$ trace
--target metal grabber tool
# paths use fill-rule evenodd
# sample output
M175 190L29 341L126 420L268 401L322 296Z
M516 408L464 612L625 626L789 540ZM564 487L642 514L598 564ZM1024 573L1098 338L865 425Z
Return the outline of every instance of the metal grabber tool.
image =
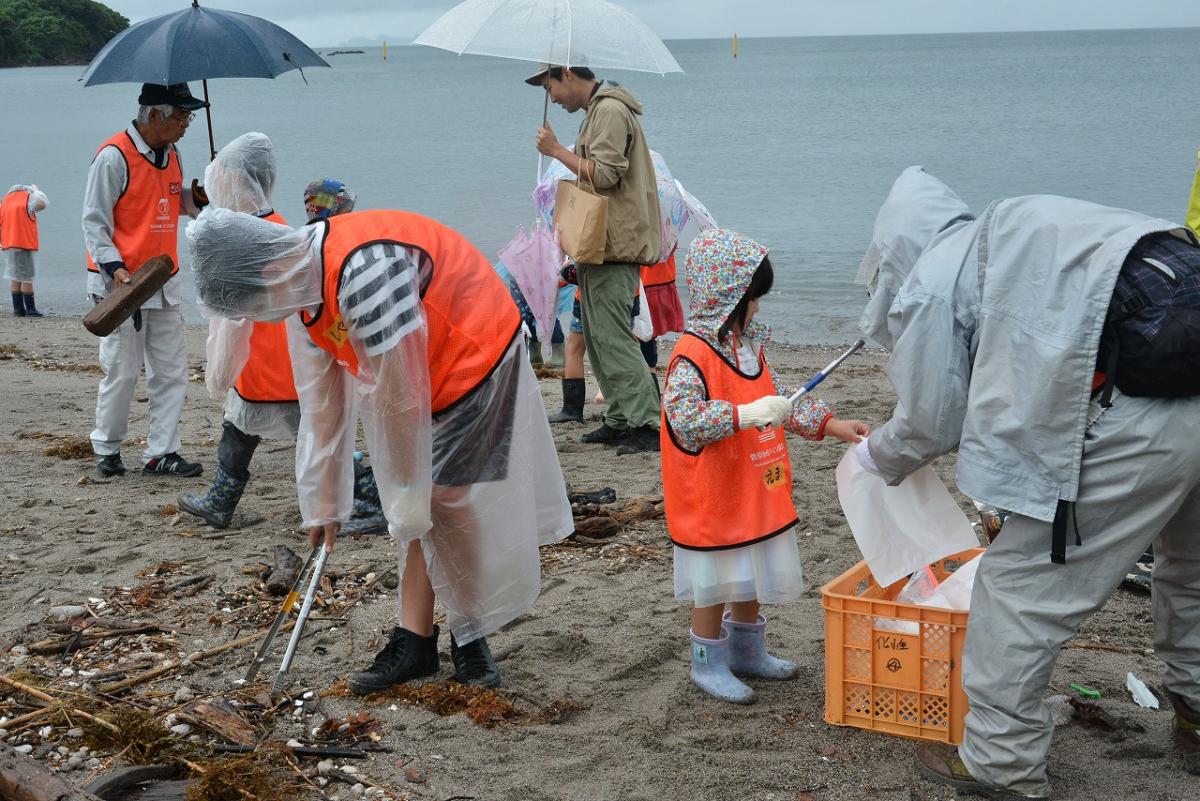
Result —
M299 598L299 590L305 576L322 546L318 546L312 549L304 564L297 573L276 617L267 633L248 670L244 679L247 684L252 681L264 662L273 642L284 622L288 617L296 602Z
M860 339L846 351L839 356L821 371L813 377L799 390L788 398L793 405L810 392L844 362L848 358L860 349L865 346L865 341Z
M279 669L272 686L271 695L273 699L278 698L287 689L291 680L289 674L292 661L305 624L309 615L328 555L323 543L317 546L317 555L308 587Z

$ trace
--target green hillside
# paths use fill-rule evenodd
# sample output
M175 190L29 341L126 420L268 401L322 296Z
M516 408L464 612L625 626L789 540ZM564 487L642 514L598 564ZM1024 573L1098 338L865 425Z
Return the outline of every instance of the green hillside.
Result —
M0 0L0 67L87 63L109 39L129 26L128 20L103 4L89 0Z

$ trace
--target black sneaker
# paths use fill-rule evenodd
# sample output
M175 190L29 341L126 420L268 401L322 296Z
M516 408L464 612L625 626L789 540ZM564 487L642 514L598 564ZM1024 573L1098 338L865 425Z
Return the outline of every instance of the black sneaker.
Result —
M588 443L596 443L610 445L616 444L624 439L629 432L626 430L621 430L611 427L607 423L603 423L600 427L586 434L581 438L581 442Z
M617 450L617 455L625 455L660 451L660 438L659 431L651 426L647 425L632 429Z
M115 454L104 455L99 457L96 465L99 472L106 477L110 477L124 474L126 470L121 457L119 453Z
M494 688L500 686L500 675L485 638L479 638L463 646L459 647L452 635L450 653L455 669L455 679L463 684L489 688Z
M187 462L176 453L172 452L160 457L152 459L143 466L143 474L160 475L172 475L182 477L193 477L201 475L203 469L201 464L197 463Z
M437 673L439 668L437 649L438 628L435 626L430 637L422 637L404 628L394 626L387 644L377 655L371 666L364 671L351 674L347 682L349 690L357 695L366 695L384 690L393 685Z

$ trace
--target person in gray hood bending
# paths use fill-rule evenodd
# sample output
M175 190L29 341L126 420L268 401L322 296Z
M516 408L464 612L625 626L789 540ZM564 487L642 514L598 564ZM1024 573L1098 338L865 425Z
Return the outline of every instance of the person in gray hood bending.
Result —
M1175 742L1191 771L1200 756L1200 396L1166 371L1135 392L1135 363L1100 355L1102 338L1110 351L1110 307L1148 264L1169 277L1168 290L1200 275L1200 248L1180 224L1057 196L1028 196L993 202L978 219L952 190L917 166L901 173L879 213L861 274L872 295L862 320L862 330L891 351L887 372L899 399L893 417L856 448L861 463L894 485L936 457L958 450L957 486L972 499L1014 511L978 567L963 658L963 685L970 704L962 747L928 743L917 752L917 769L930 779L994 798L1048 798L1046 761L1054 726L1043 699L1059 649L1116 588L1140 553L1154 543L1153 606L1156 651L1167 667L1162 682L1175 708ZM1172 313L1197 316L1195 297L1177 291ZM1183 353L1200 353L1199 341L1188 344Z

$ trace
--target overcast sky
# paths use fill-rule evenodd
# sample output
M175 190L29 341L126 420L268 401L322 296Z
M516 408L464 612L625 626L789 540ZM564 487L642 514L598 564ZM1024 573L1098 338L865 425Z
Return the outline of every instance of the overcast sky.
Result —
M1143 3L1128 0L748 0L624 0L620 4L634 11L664 39L725 37L736 31L741 37L987 31L1200 26L1199 0L1155 0ZM312 46L334 46L383 39L395 44L409 41L440 14L457 4L451 0L240 0L217 0L215 6L261 16L285 27ZM161 0L104 0L107 4L134 22L164 13L174 3ZM174 0L183 9L187 0Z

